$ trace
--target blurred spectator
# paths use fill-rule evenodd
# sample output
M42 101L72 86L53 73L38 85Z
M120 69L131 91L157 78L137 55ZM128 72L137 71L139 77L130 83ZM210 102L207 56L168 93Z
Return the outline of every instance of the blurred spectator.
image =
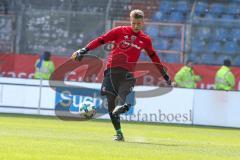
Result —
M37 79L41 79L48 80L53 72L54 72L55 68L55 66L53 62L52 62L50 58L51 58L51 53L47 51L45 51L43 55L36 61L35 66L35 71L34 78Z
M215 78L215 89L222 90L234 90L235 82L235 77L231 71L230 67L231 65L231 61L227 59L225 59L223 63L223 65L217 72Z
M195 75L193 69L193 62L190 60L188 60L185 65L185 66L182 67L176 74L174 78L177 87L190 88L196 88L196 82L200 81L202 79L199 75Z

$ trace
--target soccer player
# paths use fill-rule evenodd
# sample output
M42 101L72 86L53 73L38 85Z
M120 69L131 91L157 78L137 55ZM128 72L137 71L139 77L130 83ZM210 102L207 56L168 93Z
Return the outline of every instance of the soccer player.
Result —
M113 42L114 46L115 46L111 51L108 57L107 63L107 67L104 73L104 78L101 89L101 93L107 96L109 114L113 125L116 131L116 135L114 136L114 140L119 141L124 141L122 130L121 132L120 118L119 114L127 112L129 109L130 105L125 103L126 97L131 91L134 85L135 80L131 72L133 72L137 61L139 57L141 50L144 49L153 62L157 64L161 64L160 60L156 52L153 48L151 40L149 36L143 33L142 29L144 25L144 15L143 11L139 10L132 10L130 13L131 26L122 26L114 28L108 32L95 39L86 45L87 46L74 52L71 57L72 59L77 60L81 60L83 56L89 51L93 50L101 45ZM169 86L171 85L171 81L166 71L162 65L156 65Z

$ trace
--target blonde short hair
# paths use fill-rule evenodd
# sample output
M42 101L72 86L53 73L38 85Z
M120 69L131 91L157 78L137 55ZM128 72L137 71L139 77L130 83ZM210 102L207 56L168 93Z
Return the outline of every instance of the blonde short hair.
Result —
M144 18L144 12L142 10L136 9L134 11L133 9L130 13L130 18L141 19L139 18Z

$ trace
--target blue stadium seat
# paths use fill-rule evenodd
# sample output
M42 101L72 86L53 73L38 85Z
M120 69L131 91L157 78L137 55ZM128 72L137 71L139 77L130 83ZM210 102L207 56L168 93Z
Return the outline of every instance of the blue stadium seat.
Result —
M238 46L235 42L229 41L228 41L224 43L223 48L223 52L224 52L228 54L234 54L238 52L239 51L239 47Z
M201 56L201 53L197 53L193 52L188 54L187 55L186 59L190 59L194 61L193 62L198 64L201 63L201 58L200 60Z
M178 35L176 27L172 26L165 26L167 27L163 27L160 31L160 36L163 37L161 36L166 37L177 37L177 33Z
M139 59L143 61L150 61L150 60L149 56L145 53L141 53Z
M202 18L205 16L205 13L195 12L195 14L193 14L197 17ZM197 20L195 19L194 19L195 21Z
M160 6L159 10L163 12L167 12L171 11L172 6L172 2L168 1L169 0L165 0L160 2Z
M228 14L223 14L221 17L221 19L228 20L234 20L234 15Z
M164 53L158 52L158 57L159 55L160 60L166 62L166 53Z
M227 29L223 28L216 28L215 31L215 35L214 33L215 39L220 40L226 41L225 40L227 39L228 35L229 34Z
M169 19L170 11L169 13L165 13L162 21L167 22L169 22L168 17Z
M240 10L239 3L234 4L234 3L230 4L229 4L226 10L226 13L233 14L240 14Z
M205 41L197 40L193 40L191 43L191 47L193 52L198 52L205 51L206 50L206 46Z
M203 13L208 12L208 3L202 2L201 1L197 3L196 6L195 11L198 13Z
M240 40L240 29L238 28L233 28L235 29L231 29L233 30L231 31L229 36L232 36L234 41Z
M198 32L196 34L197 36L200 40L209 39L209 38L211 35L211 29L208 27L198 27L196 32Z
M181 39L178 39L176 37L170 45L170 50L174 50L179 51L181 50Z
M165 16L165 13L160 11L158 11L154 14L153 19L153 21L163 21Z
M213 13L212 13L206 13L204 18L209 19L207 20L211 20L208 22L212 23L216 23L211 21L218 19L217 18L219 17L215 14Z
M207 52L214 53L223 51L222 50L222 46L220 42L218 41L216 42L211 42L213 43L210 42L208 43Z
M180 63L180 54L173 54L167 53L165 58L166 62L171 63Z
M157 38L159 33L159 29L157 25L149 25L145 28L147 29L145 30L148 35L153 38Z
M156 39L153 41L153 45L156 50L167 50L169 45L168 40L167 39L159 38L160 39Z
M234 64L238 66L240 66L240 55L239 55L235 57L234 60Z
M214 54L202 54L201 59L202 63L209 64L215 64L216 62L216 58Z
M183 13L187 13L189 9L189 3L186 1L179 0L181 1L177 1L176 6L177 6L176 9L177 11L181 11Z
M184 16L182 12L175 11L172 11L170 14L169 18L167 18L171 21L176 22L180 22L184 21L185 17L184 19Z
M220 14L224 12L225 11L225 7L224 4L220 3L212 3L210 7L209 13L210 12L216 14Z
M139 57L139 60L145 60L146 55L143 53L141 53Z

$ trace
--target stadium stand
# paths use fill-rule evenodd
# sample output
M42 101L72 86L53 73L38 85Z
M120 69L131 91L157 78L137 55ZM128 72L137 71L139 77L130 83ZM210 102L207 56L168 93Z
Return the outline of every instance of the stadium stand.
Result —
M112 1L109 14L109 18L112 20L128 20L129 18L129 12L133 9L141 9L145 11L145 14L146 20L151 20L151 15L152 15L158 10L159 2L161 1L157 0L142 1L140 0L112 0Z
M0 3L0 14L8 14L9 6L8 7L8 2L5 0L1 0Z

